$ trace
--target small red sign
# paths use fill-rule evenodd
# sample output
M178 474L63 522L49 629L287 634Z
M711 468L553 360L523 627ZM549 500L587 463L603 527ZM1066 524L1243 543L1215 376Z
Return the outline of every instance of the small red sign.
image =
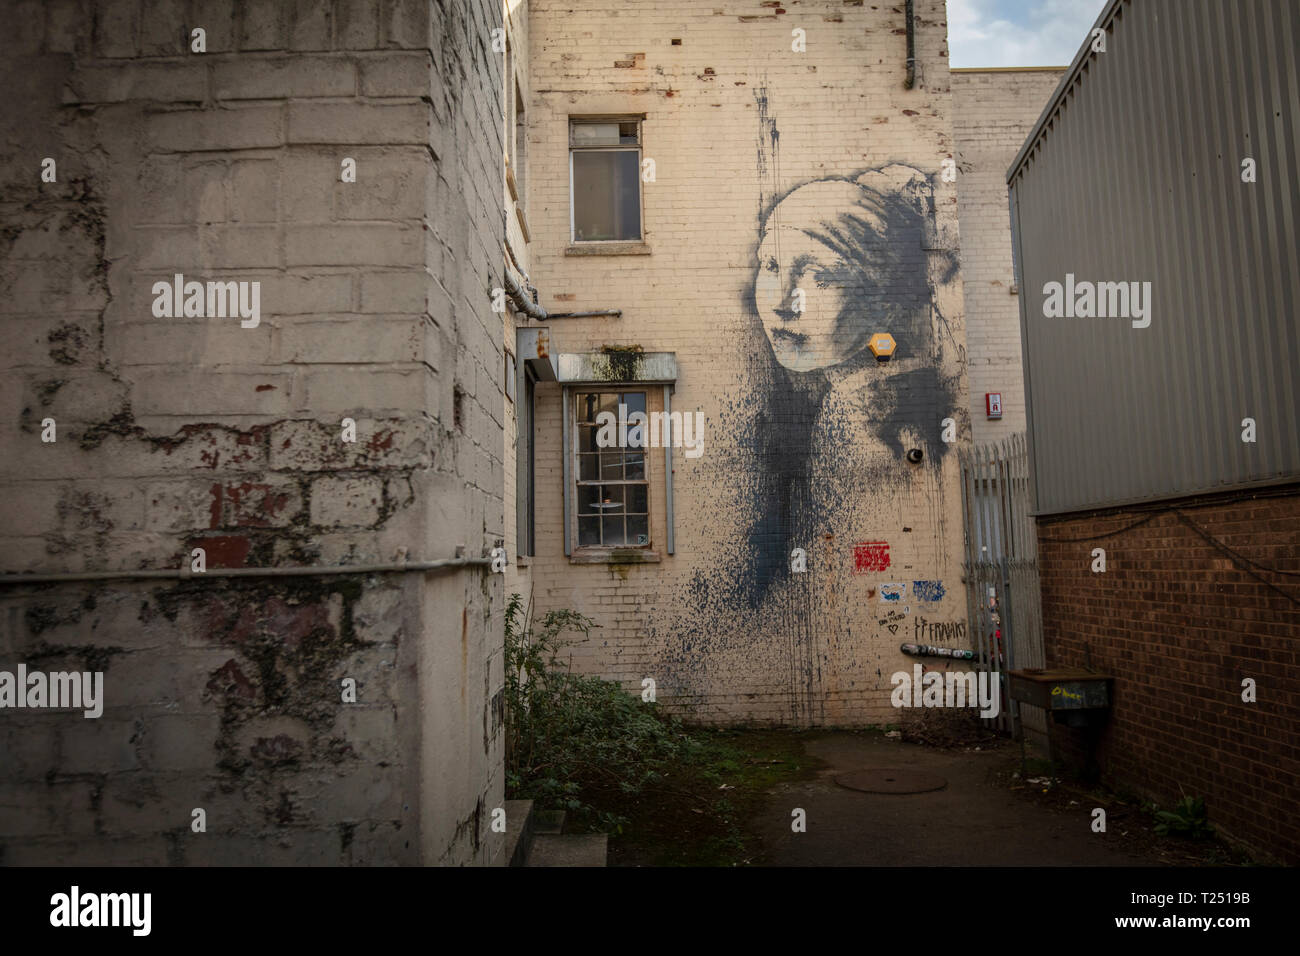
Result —
M889 545L886 541L860 543L854 546L854 573L859 574L884 571L890 567Z

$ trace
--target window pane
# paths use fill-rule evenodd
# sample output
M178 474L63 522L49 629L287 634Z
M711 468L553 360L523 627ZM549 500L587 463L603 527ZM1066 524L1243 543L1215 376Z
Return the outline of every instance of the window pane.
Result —
M578 396L576 408L577 412L577 421L582 422L594 423L599 409L600 395L596 393L583 393Z
M594 485L581 485L579 489L578 510L580 514L600 514L601 510L599 506L601 502L600 486Z
M599 456L594 454L583 454L579 456L579 481L592 481L599 478Z
M627 543L624 531L624 518L620 517L607 517L602 519L603 543L608 546L613 545L623 545Z
M576 147L617 146L636 146L639 142L639 123L634 120L617 122L570 122L571 144ZM522 104L518 108L522 110Z
M624 506L624 488L620 485L605 485L601 487L600 502L597 509L606 515L622 514Z
M620 145L620 123L580 123L576 122L571 124L572 142L573 146L603 146Z
M647 487L643 485L634 485L632 486L626 486L626 493L627 511L630 513L645 513L647 510Z
M585 546L600 545L600 517L580 517L578 521L579 533L579 546Z
M595 452L598 450L597 441L598 430L596 427L583 425L578 425L578 448L579 452Z
M623 479L622 462L622 451L603 451L599 456L600 462L600 472L597 480L619 480Z
M633 240L641 238L638 152L633 150L610 151L574 151L573 156L573 207L575 239L580 241Z
M645 545L649 543L648 530L648 518L644 516L628 516L627 521L627 527L628 543L635 545Z
M643 453L639 452L629 452L625 457L625 478L629 480L645 480L645 466Z
M625 409L625 416L629 421L626 447L632 449L644 448L648 443L648 424L631 424L631 420L635 414L645 415L646 409L646 396L644 392L627 392L620 395L620 401Z

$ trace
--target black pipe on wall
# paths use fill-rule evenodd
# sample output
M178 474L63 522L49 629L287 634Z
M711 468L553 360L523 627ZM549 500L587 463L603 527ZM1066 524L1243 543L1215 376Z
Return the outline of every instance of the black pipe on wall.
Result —
M914 0L906 0L905 10L906 14L906 36L907 50L905 87L910 90L915 86L915 49L914 26Z

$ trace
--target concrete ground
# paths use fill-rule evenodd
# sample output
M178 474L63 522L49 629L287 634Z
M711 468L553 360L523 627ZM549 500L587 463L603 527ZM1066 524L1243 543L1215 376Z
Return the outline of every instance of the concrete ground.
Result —
M526 866L531 867L603 867L607 865L607 834L552 834L542 833L534 836Z
M1080 806L1064 813L1036 805L994 778L996 772L1019 760L1019 747L1004 745L993 751L942 751L876 735L840 732L809 737L805 751L827 763L816 778L774 788L754 827L761 837L771 866L1009 865L1132 866L1157 862L1126 852L1121 833L1092 833L1090 807ZM949 783L942 791L905 795L875 794L846 789L833 782L836 775L867 768L915 769L943 775ZM798 806L806 811L806 833L791 832L791 811Z

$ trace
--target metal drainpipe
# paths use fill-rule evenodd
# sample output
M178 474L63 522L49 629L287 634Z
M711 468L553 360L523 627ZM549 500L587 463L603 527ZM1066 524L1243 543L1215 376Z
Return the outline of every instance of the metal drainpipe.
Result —
M550 312L548 317L552 319L569 318L604 317L621 317L623 311L619 309L608 309L602 310L571 312Z
M673 464L671 426L671 396L674 390L674 386L665 384L663 397L665 418L665 431L669 432L668 439L665 443L665 467L667 543L667 554L675 554L675 529L673 487Z
M257 577L292 577L342 575L396 572L422 572L442 569L492 565L490 558L457 558L430 561L386 563L344 566L308 567L222 568L201 572L194 572L187 566L177 569L152 569L129 571L78 572L39 574L0 574L0 586L87 581L145 579L171 579Z
M508 267L504 272L505 290L517 308L533 319L540 321L546 320L548 316L547 311L532 300L525 290L522 283L516 280Z
M906 37L907 51L905 88L912 89L915 83L914 12L914 5L913 0L906 0L905 8L906 18Z
M509 267L504 272L505 290L517 308L531 318L539 321L558 318L613 317L621 317L622 309L612 309L572 312L550 313L532 300L523 282L515 279Z

